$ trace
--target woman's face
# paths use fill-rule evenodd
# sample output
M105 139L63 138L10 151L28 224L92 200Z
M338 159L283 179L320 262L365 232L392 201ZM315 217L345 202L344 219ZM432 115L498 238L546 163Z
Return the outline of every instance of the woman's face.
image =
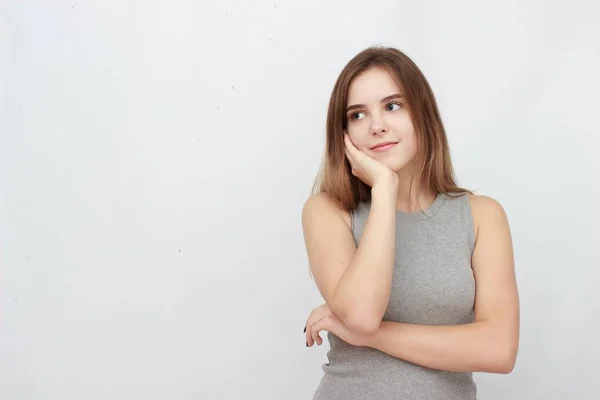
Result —
M346 116L347 122L347 132L353 144L360 150L386 165L396 173L411 163L415 158L417 151L417 139L402 91L391 76L384 68L376 67L368 70L355 77L349 86L347 110Z

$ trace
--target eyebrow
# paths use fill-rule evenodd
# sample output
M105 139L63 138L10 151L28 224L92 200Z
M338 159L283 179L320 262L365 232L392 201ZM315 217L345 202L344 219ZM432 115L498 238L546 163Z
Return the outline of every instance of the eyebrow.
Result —
M403 98L402 94L398 93L385 97L379 101L383 103L392 99L399 98ZM365 108L367 106L364 104L356 104L347 107L346 112L348 112L352 110L361 108Z

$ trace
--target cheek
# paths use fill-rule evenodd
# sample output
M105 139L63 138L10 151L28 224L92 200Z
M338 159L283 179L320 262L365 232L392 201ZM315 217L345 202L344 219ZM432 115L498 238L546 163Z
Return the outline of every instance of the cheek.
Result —
M413 132L408 132L403 136L402 140L404 143L407 149L414 150L416 151L417 145L417 141L416 134Z
M412 124L409 118L405 118L401 124L396 125L399 135L399 139L404 143L406 147L416 147L417 140L417 136Z
M414 135L410 135L410 136L404 139L404 145L402 149L403 157L404 158L408 160L409 159L413 159L417 156L418 148L416 138Z
M393 158L393 162L395 165L395 167L399 167L403 166L407 163L414 159L417 155L418 150L417 141L416 135L412 132L406 132L399 136L401 140L396 150Z
M367 143L368 135L364 135L364 130L359 129L355 126L349 126L347 132L349 136L351 141L358 150L365 151L368 147L368 141Z
M394 115L393 125L395 129L403 138L407 138L411 136L415 136L414 129L411 119L408 112L403 112L395 116Z
M362 123L361 122L363 121L351 121L353 122L348 122L346 130L349 135L351 139L358 139L363 135L364 131L364 127Z

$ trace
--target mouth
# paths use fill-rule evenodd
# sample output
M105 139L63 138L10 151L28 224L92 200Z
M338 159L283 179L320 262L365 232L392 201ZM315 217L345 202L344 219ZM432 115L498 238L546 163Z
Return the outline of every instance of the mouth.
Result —
M377 144L374 146L370 148L370 150L379 152L388 150L396 145L399 142L387 141L389 142L384 142Z

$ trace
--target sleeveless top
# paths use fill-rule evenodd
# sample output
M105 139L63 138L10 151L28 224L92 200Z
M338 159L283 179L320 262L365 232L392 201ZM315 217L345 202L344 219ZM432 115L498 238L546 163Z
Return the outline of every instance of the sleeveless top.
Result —
M456 325L474 322L475 283L471 265L471 258L474 247L474 231L471 208L467 195L452 196L439 194L428 210L412 213L396 212L396 231L395 254L391 294L383 320L425 325ZM472 374L438 370L417 365L368 347L356 347L348 344L328 331L330 349L327 354L328 362L322 366L324 374L312 400L442 400L475 400L477 391ZM352 213L352 232L357 246L360 241L370 209L370 203L361 203Z

